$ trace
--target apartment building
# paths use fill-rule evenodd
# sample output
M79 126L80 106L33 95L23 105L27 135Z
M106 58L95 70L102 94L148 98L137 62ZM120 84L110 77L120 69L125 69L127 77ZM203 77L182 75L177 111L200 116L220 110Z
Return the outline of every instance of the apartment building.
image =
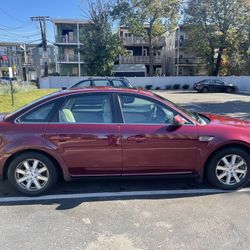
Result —
M207 69L202 58L198 57L194 52L189 49L188 38L188 25L179 25L175 30L175 31L170 34L166 37L166 45L165 49L166 63L166 75L173 76L184 76L203 75L207 75Z
M118 69L124 68L123 71L126 72L124 76L134 76L133 72L130 73L128 69L133 69L133 64L137 68L141 68L143 73L143 68L145 68L145 72L147 76L149 73L149 41L142 37L134 36L129 30L129 29L121 25L119 29L119 34L123 45L126 50L126 55L120 55L118 63L119 65ZM165 59L164 55L165 37L160 37L154 41L154 48L155 46L153 62L154 60L154 75L160 76L165 74ZM127 72L125 69L128 68ZM144 28L147 29L147 27Z
M7 76L21 78L22 76L22 55L21 44L12 42L0 42L0 77L3 76Z
M25 44L23 46L26 51L26 54L27 58L25 58L25 54L24 52L23 61L24 68L27 72L27 78L30 80L35 80L40 77L44 75L44 65L45 61L47 61L49 74L53 73L57 70L55 69L56 57L56 51L54 46L52 45L47 45L47 48L46 59L41 44Z
M55 35L55 40L54 44L57 48L57 52L58 54L56 60L56 70L60 75L65 76L67 75L72 76L79 76L83 75L83 61L80 52L81 46L80 39L81 31L84 25L88 24L89 22L88 20L70 19L53 19L52 21L54 25Z

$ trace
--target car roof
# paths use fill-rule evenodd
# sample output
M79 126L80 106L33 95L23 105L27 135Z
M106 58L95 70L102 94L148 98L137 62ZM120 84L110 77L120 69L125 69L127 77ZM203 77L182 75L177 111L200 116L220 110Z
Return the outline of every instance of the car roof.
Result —
M99 86L97 87L91 87L79 88L75 88L63 90L56 92L58 94L53 95L53 97L56 96L64 96L71 95L75 93L81 93L100 92L112 92L127 93L142 94L153 97L154 95L152 92L141 89L131 88L117 88L109 86Z

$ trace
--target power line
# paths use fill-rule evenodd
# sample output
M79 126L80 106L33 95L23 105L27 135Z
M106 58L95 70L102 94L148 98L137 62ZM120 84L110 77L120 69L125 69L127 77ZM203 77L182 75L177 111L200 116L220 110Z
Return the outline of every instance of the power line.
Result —
M27 24L27 21L24 21L18 18L7 12L7 11L0 7L0 10L8 16L13 19L21 23Z

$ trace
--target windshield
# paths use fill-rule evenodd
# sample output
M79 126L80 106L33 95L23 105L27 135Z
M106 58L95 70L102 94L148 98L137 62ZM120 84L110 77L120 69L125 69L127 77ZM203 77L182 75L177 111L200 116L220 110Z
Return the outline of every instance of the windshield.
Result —
M58 91L51 93L35 100L19 108L13 112L6 115L5 115L4 119L11 117L13 115L14 115L24 109L31 106L36 103L47 98L51 96L57 95L59 91Z
M169 100L159 95L155 94L154 95L161 99L170 103L175 107L182 111L182 112L186 114L199 123L203 123L203 120L202 122L201 118L198 113L189 111L176 104Z

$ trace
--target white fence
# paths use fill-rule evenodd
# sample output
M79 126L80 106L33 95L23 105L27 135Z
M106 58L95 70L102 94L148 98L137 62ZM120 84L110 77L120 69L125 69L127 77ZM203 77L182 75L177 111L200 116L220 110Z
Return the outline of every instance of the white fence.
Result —
M126 77L135 87L144 87L147 85L152 85L154 90L156 87L160 87L161 89L165 89L168 84L172 86L175 84L179 84L181 85L188 84L190 89L192 88L194 83L201 80L205 79L209 79L209 78L213 79L216 77L198 76L188 76L184 77ZM69 87L78 82L84 79L86 79L89 77L78 77L64 76L66 77L60 76L52 76L45 78L40 78L39 83L41 88L56 88ZM219 77L217 78L227 82L235 84L239 89L241 91L246 92L250 92L250 76L229 76L225 77Z

